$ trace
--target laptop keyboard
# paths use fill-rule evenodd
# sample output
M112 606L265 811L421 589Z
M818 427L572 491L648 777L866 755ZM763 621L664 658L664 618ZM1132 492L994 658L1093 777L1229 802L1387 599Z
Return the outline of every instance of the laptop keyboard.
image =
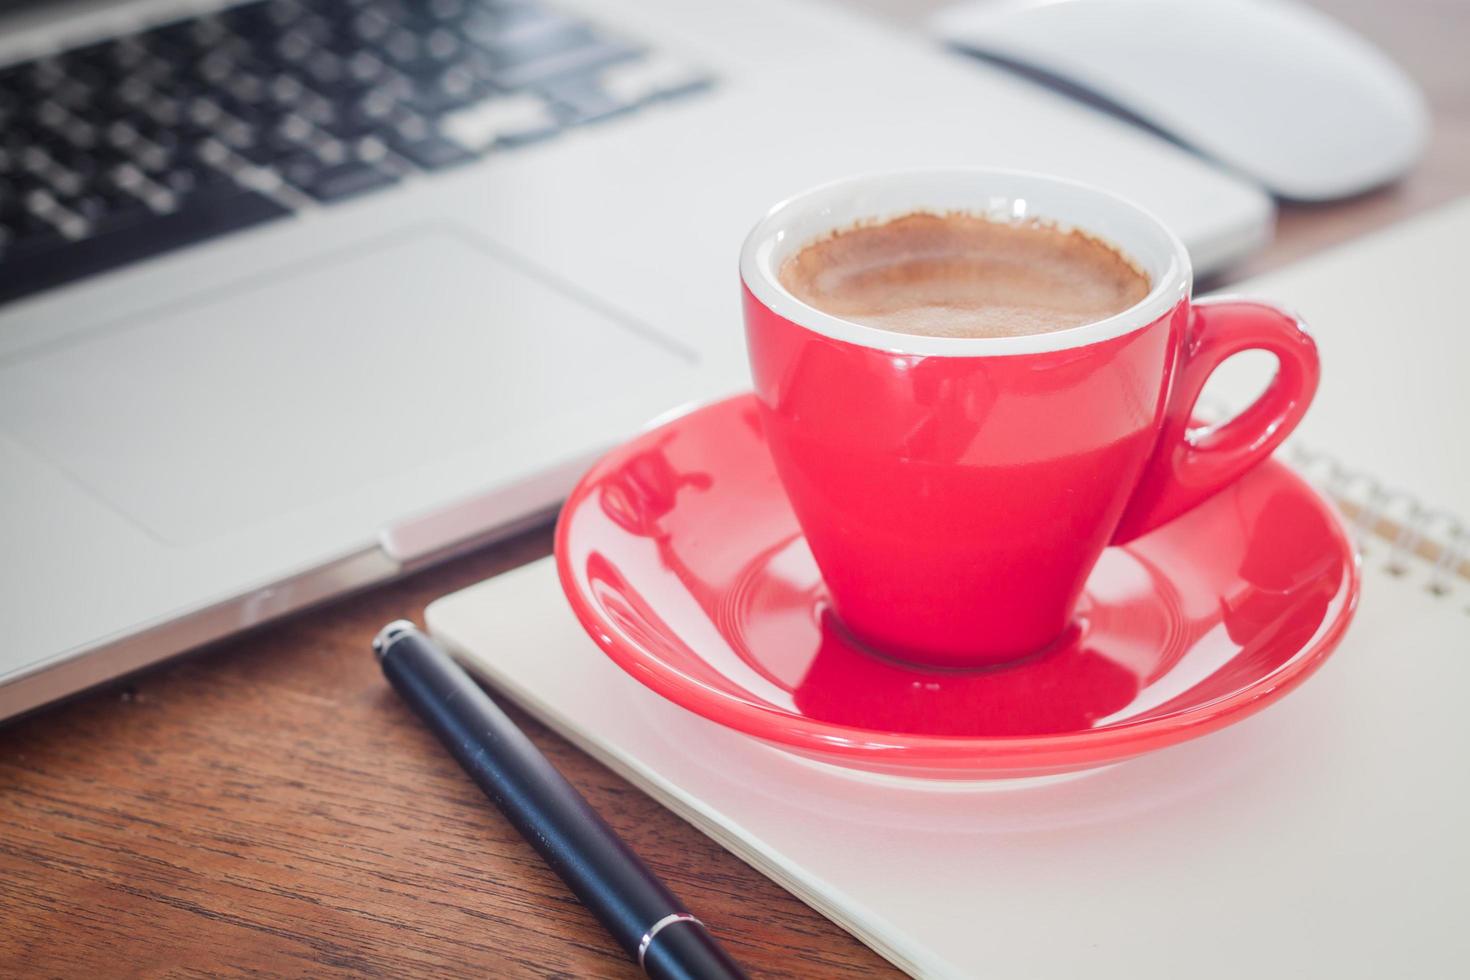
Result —
M552 7L523 0L262 0L0 69L0 302L294 213L389 188L415 174L435 172L701 90L710 83L705 73Z

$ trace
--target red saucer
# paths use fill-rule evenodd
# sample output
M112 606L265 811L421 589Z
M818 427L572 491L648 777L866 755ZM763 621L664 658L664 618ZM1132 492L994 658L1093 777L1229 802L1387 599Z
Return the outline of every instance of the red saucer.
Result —
M1112 763L1216 730L1261 709L1305 680L1337 645L1354 611L1359 582L1353 547L1333 507L1282 465L1269 461L1195 510L1122 548L1109 548L1090 578L1073 632L1052 648L1011 666L963 672L916 668L865 650L849 638L827 610L823 585L773 469L752 395L741 396L685 414L611 452L589 471L571 495L557 529L556 552L561 583L579 620L609 656L643 684L687 709L787 750L845 767L899 775L966 779L1043 775Z

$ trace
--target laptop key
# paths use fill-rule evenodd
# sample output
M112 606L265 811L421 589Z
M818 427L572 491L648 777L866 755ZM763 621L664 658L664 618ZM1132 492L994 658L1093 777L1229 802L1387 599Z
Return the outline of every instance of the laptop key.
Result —
M321 202L334 202L388 186L396 182L396 177L387 171L363 162L347 161L318 171L316 175L297 186Z
M428 170L438 170L468 162L476 159L476 155L457 143L438 135L432 135L416 139L404 137L390 138L390 144L396 152L418 166Z
M286 154L278 153L276 160L270 164L261 164L261 166L270 166L288 184L299 189L314 182L326 166L319 157L303 145Z
M558 120L541 97L528 93L521 93L492 99L445 117L440 124L444 134L470 150L484 149L498 142L523 142L553 134L559 127Z
M515 63L492 71L492 80L499 89L512 90L540 85L562 76L592 72L606 66L637 57L639 53L638 49L616 41L597 41L558 52L553 55Z
M211 190L233 183L233 179L223 172L203 164L189 161L179 161L170 169L155 178L157 183L177 196L183 198L202 191Z
M427 115L438 116L477 102L485 98L485 92L468 73L452 71L438 77L426 77L419 80L405 100L409 106Z
M566 124L573 125L594 123L632 110L637 103L622 99L605 89L595 76L584 75L556 80L540 88L540 92L555 103L558 113Z
M6 261L0 265L0 302L6 302L72 281L290 214L287 208L266 197L233 186L186 199L178 209L168 214L148 214L144 220L71 243L59 236L47 242L47 247L19 253L8 251Z
M128 226L148 219L153 214L142 201L129 194L124 194L110 188L100 188L94 192L70 202L73 210L90 224L95 233Z
M674 98L708 87L712 82L708 74L684 62L664 57L657 56L613 65L599 74L599 81L603 90L619 100L637 104L654 100Z

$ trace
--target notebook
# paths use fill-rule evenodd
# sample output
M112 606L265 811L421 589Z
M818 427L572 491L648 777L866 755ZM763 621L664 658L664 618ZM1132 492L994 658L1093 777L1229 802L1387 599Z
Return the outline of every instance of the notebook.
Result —
M1324 482L1331 493L1368 524L1392 522L1406 532L1401 547L1430 544L1445 558L1441 573L1455 566L1469 576L1465 520L1470 519L1470 456L1463 425L1470 416L1470 322L1460 293L1470 232L1470 196L1430 213L1282 270L1231 287L1230 294L1267 298L1297 312L1318 340L1323 380L1309 413L1288 442L1289 459ZM1214 413L1245 404L1269 373L1269 356L1251 352L1225 364L1205 392ZM1367 554L1374 551L1372 536L1364 543Z
M1453 296L1457 245L1470 237L1470 200L1238 289L1294 306L1313 325L1324 355L1323 392L1290 450L1356 517L1366 542L1361 608L1340 649L1311 681L1272 708L1215 734L1106 769L1036 781L957 786L845 772L760 744L665 702L614 666L583 633L564 602L550 558L436 601L426 614L431 631L483 679L908 972L920 977L1089 978L1460 976L1470 959L1470 764L1470 584L1462 576L1464 538L1452 515L1466 513L1467 461L1459 428L1470 407L1463 377L1470 341ZM1249 399L1257 378L1246 364L1212 386L1211 397L1229 406Z

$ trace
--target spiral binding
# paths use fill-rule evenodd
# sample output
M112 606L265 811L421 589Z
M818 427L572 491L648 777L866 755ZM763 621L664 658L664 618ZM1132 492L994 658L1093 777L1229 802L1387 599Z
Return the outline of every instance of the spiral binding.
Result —
M1372 560L1392 576L1418 581L1431 594L1460 603L1461 610L1470 616L1470 531L1454 513L1428 507L1406 491L1388 487L1367 473L1349 468L1332 456L1312 450L1293 438L1282 447L1290 464L1337 502L1347 517L1364 560ZM1202 401L1195 414L1210 424L1235 414L1218 402Z

